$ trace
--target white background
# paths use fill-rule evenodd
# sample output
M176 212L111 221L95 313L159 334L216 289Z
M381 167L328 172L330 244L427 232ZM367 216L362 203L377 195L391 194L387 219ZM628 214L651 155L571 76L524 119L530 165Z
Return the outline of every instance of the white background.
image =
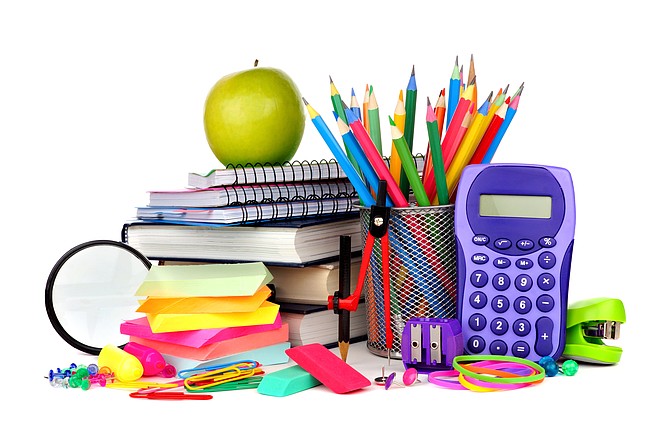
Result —
M26 1L0 5L0 148L2 152L2 329L3 434L25 443L37 438L56 444L87 441L99 444L272 442L354 444L450 443L604 442L614 444L658 438L667 419L667 276L668 80L667 23L660 2L585 1L537 2L363 1L313 2L260 0L246 3L153 1L133 2ZM434 102L440 89L446 87L456 55L466 68L471 53L475 61L480 98L510 83L510 92L526 82L519 109L495 157L495 162L519 162L563 166L572 172L576 192L577 223L569 301L604 296L623 299L628 317L618 344L624 348L621 363L612 367L583 367L575 377L555 377L532 389L486 394L450 391L426 385L403 389L372 388L355 395L336 395L324 388L278 399L245 392L218 394L210 402L135 401L120 391L52 389L43 377L48 370L78 361L77 352L56 335L44 311L44 285L53 264L71 247L94 238L119 240L121 227L148 199L147 190L185 187L188 172L206 172L219 165L205 139L202 120L204 100L211 86L223 75L252 67L253 61L287 71L307 99L331 125L329 75L346 99L352 86L361 102L366 82L377 90L386 148L390 147L390 132L384 124L415 65L419 95L415 147L424 147L428 139L421 126L426 95ZM296 159L331 158L327 147L309 120ZM375 364L368 377L379 375Z

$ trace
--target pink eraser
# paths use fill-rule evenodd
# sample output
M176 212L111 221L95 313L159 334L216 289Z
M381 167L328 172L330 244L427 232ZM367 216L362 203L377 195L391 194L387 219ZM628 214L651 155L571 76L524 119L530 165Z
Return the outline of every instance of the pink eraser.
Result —
M346 393L366 387L371 385L371 382L363 375L321 344L315 343L293 347L286 350L286 354L290 358L324 385L336 393L341 394Z

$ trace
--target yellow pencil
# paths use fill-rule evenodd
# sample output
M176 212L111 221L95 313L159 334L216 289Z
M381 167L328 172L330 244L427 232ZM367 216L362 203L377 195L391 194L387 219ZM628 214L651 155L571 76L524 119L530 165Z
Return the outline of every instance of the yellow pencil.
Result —
M403 92L401 89L395 109L393 121L402 134L404 131L406 112L403 100ZM392 142L392 147L390 159L390 172L397 185L399 184L400 178L400 173L402 168L402 164L394 142Z
M473 95L472 102L475 104L476 108L478 103L477 100L477 96L476 77L474 61L473 55L471 54L469 69L468 74L468 85L472 84L474 86L473 91Z
M370 127L368 117L368 112L370 97L369 85L367 84L366 84L363 103L362 108L363 126L368 132L369 134L370 130Z

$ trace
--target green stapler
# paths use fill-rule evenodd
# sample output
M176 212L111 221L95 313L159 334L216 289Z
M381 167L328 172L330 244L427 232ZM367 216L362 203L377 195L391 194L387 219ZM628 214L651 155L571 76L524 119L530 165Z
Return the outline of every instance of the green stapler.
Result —
M566 342L562 357L579 361L601 364L614 364L619 362L622 352L621 347L605 345L604 340L618 340L620 333L620 326L626 321L625 311L622 301L618 299L601 297L576 302L568 306L566 321Z

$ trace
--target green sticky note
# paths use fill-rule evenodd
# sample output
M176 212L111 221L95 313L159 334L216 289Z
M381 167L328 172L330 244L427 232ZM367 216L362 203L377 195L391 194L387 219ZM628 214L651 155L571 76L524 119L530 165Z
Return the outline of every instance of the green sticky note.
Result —
M217 296L252 296L263 286L269 283L273 277L265 265L261 262L254 262L250 263L222 264L153 265L134 295L138 296L171 297Z

